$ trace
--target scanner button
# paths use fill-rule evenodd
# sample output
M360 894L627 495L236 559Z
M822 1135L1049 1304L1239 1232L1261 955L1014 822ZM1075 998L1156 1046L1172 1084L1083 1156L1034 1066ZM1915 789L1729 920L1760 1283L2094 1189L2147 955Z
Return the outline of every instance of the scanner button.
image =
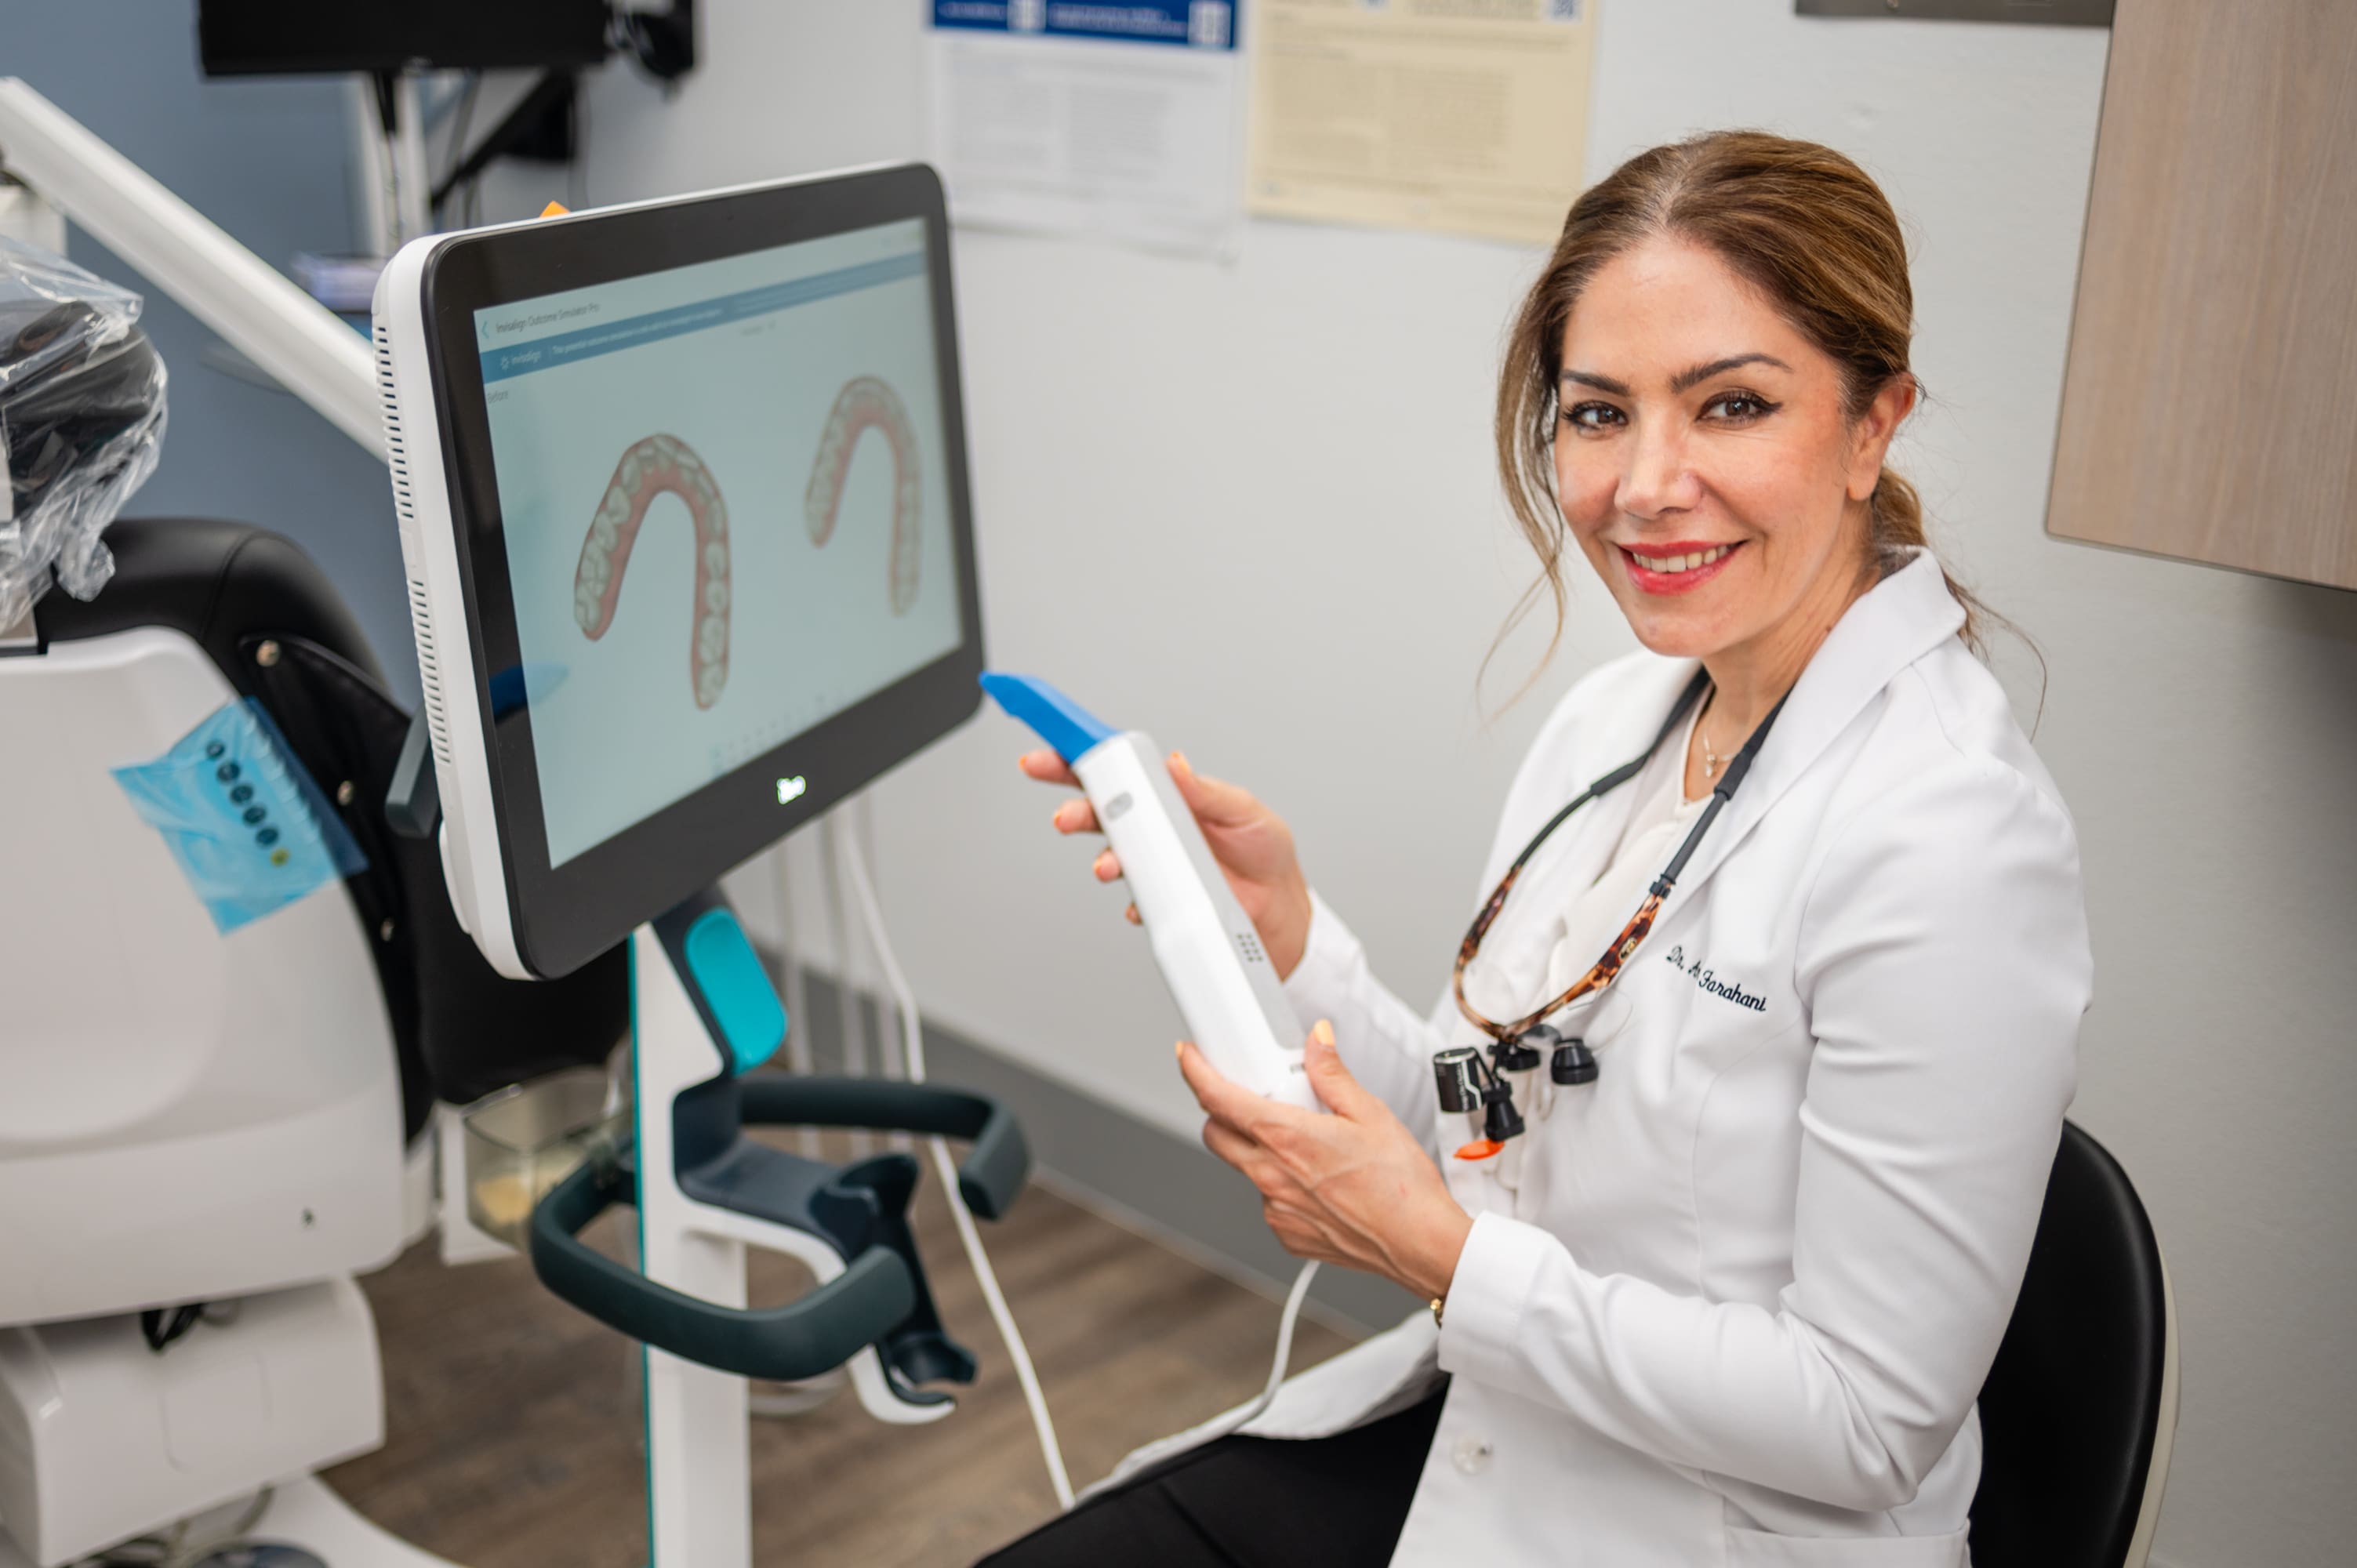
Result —
M1495 1451L1488 1441L1469 1435L1458 1439L1452 1451L1452 1461L1459 1471L1468 1475L1479 1474L1488 1466Z
M1107 822L1117 821L1130 811L1134 803L1131 794L1125 791L1115 796L1106 803L1103 819Z

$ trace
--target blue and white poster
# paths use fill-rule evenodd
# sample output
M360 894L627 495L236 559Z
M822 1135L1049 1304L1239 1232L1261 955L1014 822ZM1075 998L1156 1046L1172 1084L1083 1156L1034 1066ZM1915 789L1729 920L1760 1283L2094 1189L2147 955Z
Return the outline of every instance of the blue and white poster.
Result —
M933 0L929 35L929 152L947 184L952 219L965 225L1100 238L1159 250L1210 256L1232 254L1243 224L1244 75L1242 0Z

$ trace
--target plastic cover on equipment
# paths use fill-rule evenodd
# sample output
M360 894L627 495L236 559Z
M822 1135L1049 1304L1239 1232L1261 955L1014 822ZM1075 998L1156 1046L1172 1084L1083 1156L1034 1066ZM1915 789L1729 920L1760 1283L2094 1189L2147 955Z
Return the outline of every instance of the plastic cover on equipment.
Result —
M112 773L140 816L161 833L197 897L223 935L303 897L329 881L357 874L368 865L363 853L259 701L248 697L225 703L153 762L113 768Z
M5 456L8 484L0 493L0 631L16 624L54 577L76 598L91 599L111 576L113 562L100 535L156 467L165 426L166 367L136 324L143 304L140 295L105 282L54 254L0 237L0 456Z

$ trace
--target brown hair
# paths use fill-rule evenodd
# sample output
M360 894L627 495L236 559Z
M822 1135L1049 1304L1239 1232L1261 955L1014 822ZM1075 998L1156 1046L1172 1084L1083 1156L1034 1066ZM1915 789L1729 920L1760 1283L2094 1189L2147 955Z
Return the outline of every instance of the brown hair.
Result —
M1826 146L1753 131L1726 131L1652 148L1630 159L1575 201L1552 255L1522 306L1508 342L1498 392L1494 442L1506 494L1521 529L1539 557L1542 575L1515 613L1517 621L1544 589L1556 611L1553 650L1561 635L1566 601L1562 565L1565 525L1555 497L1552 459L1564 330L1580 293L1603 264L1650 238L1670 234L1708 248L1765 295L1795 328L1842 365L1849 418L1857 419L1893 378L1910 377L1911 297L1905 243L1893 210L1877 184L1850 159ZM1869 501L1871 567L1885 574L1927 540L1921 499L1910 482L1886 466ZM1951 576L1947 585L1965 609L1962 639L1978 653L1984 622L1996 618Z

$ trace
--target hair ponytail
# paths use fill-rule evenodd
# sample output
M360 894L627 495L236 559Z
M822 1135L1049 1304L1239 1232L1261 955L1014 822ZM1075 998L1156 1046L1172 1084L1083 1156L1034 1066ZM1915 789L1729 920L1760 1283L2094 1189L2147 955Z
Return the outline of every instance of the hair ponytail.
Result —
M1927 541L1920 495L1910 482L1887 466L1882 468L1869 502L1870 542L1887 563L1900 552L1926 546Z
M1902 565L1917 552L1930 549L1920 493L1904 477L1887 466L1882 468L1869 501L1869 545L1884 575ZM1948 591L1964 608L1964 619L1958 635L1976 655L1987 656L1982 633L1987 621L2003 621L1942 565L1942 574Z

